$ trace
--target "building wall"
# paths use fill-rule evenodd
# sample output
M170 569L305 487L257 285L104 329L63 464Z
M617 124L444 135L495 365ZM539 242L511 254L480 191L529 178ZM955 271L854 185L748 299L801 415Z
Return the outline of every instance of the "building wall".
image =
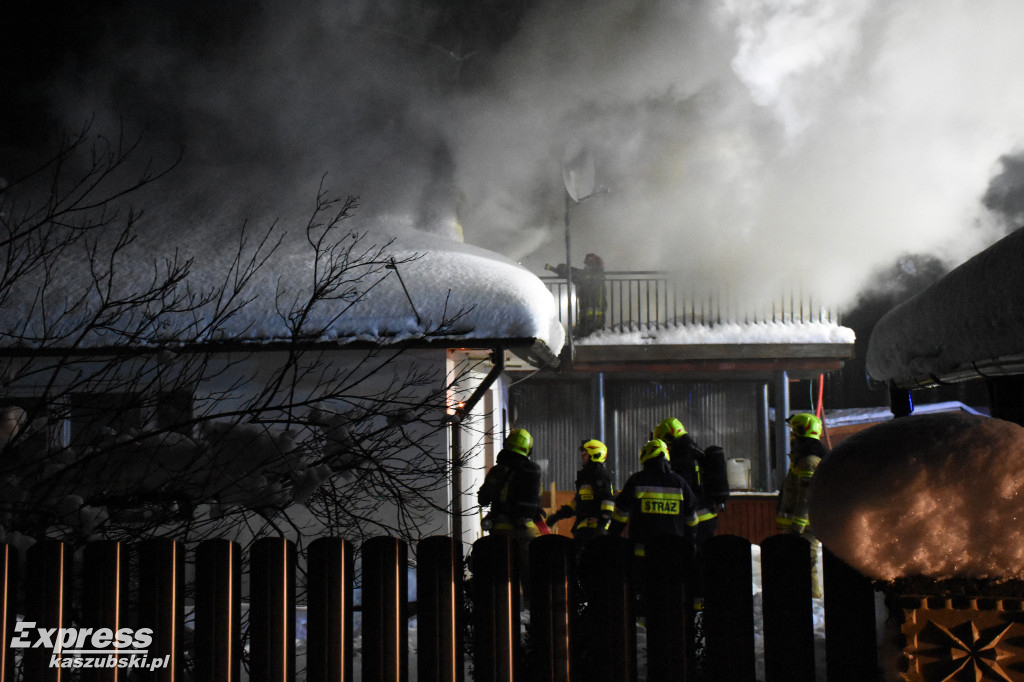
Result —
M436 454L437 476L443 483L430 496L433 510L416 521L420 537L451 533L451 501L456 487L462 494L462 507L466 515L480 517L473 508L479 479L496 452L494 433L500 433L506 419L505 390L500 381L490 388L464 426L467 454L471 459L460 486L444 485L451 454L450 430L444 427L446 415L444 402L445 386L457 380L460 387L450 395L469 396L491 369L487 358L464 353L457 357L443 349L407 351L389 358L390 351L378 352L370 362L366 351L333 350L317 356L315 370L304 374L295 384L283 387L303 417L317 397L317 385L327 373L339 372L353 379L345 400L374 400L387 393L391 387L413 376L428 377L405 394L410 402L427 401L437 408L430 411L431 424L410 423L402 426L418 449ZM197 416L210 409L226 414L243 407L260 391L265 389L285 357L281 352L221 354L210 359L206 379L195 386L197 400L193 407ZM29 405L40 400L42 394L59 395L80 373L94 370L104 379L91 382L87 388L100 396L104 391L125 392L124 378L146 371L146 365L156 365L168 359L149 355L145 360L123 361L118 371L103 372L109 359L86 360L66 371L12 372L12 376L24 375L25 379L9 382L0 398L0 405ZM397 513L395 505L383 503L373 512L383 527L393 526ZM265 415L268 429L284 431L280 412ZM53 359L37 358L24 361L39 370L55 366ZM160 390L158 380L129 388L141 390ZM466 528L470 541L479 536L479 522ZM69 443L67 434L54 433L56 446ZM315 534L315 523L300 520L300 525ZM297 505L294 512L301 517L302 509ZM400 459L404 453L392 453Z
M751 481L762 481L758 408L762 383L753 381L694 382L653 379L605 379L604 427L606 444L609 448L609 463L619 488L638 466L637 455L657 424L667 417L678 417L699 446L721 445L728 458L744 458L751 462ZM579 463L578 449L581 441L597 436L602 422L596 394L598 383L587 377L535 376L514 385L510 397L511 408L517 419L517 424L530 430L535 439L535 456L544 470L545 488L553 482L558 490L572 490Z
M514 380L509 392L510 412L512 416L511 426L528 429L534 438L534 451L531 458L540 465L545 489L553 482L560 491L574 489L575 476L580 464L579 447L583 441L599 437L599 419L593 408L594 392L590 378L585 375L580 377L545 376L537 374L526 379Z
M454 506L462 510L462 541L470 544L483 536L481 522L484 512L477 503L477 493L487 472L494 463L509 428L507 402L507 377L502 377L489 386L461 426L461 445L466 462L458 477L458 484L451 487L449 495L455 495L457 490L461 500ZM483 384L492 366L489 354L462 350L448 352L447 364L449 376L463 376L459 391L452 392L452 404L469 399ZM452 432L448 431L448 444L449 452L453 446ZM452 518L447 518L450 530Z
M682 422L687 431L700 447L715 445L723 447L727 458L741 457L757 462L758 458L758 439L757 402L759 383L734 381L710 383L706 382L649 381L624 380L607 382L609 420L615 434L615 449L619 462L617 473L621 484L629 473L638 467L637 456L644 443L651 438L654 427L664 419L674 417ZM751 480L758 480L756 471L752 470Z

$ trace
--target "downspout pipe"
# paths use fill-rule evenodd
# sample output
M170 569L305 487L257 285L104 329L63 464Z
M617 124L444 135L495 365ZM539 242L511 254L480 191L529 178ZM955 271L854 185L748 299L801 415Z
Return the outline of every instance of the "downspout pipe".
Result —
M505 356L503 348L493 348L491 357L492 367L480 384L465 402L456 407L454 413L448 416L452 449L452 497L451 506L453 519L452 528L452 537L461 543L463 532L463 513L461 481L462 477L462 424L471 411L505 370Z

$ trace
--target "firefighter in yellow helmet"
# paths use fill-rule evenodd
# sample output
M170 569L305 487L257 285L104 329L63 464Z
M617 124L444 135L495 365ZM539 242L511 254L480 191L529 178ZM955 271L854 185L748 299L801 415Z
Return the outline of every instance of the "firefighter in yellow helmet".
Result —
M578 471L575 483L576 493L573 499L548 517L548 525L552 526L563 518L576 517L571 530L579 549L592 538L606 534L614 508L614 489L610 473L605 464L608 453L606 445L599 440L592 439L583 442L580 447L582 459L582 468Z
M723 452L720 447L712 446L705 450L698 446L679 419L667 418L658 424L653 431L654 438L663 440L669 449L671 469L683 477L694 491L699 523L695 536L698 548L715 534L718 523L718 512L722 510L730 495Z
M817 566L820 544L814 535L808 514L808 492L812 476L823 458L828 454L828 449L820 440L823 433L823 423L813 414L799 413L791 416L786 420L791 431L790 466L781 491L776 521L779 532L800 534L811 545L812 597L819 598L823 596Z
M620 534L629 522L629 536L637 556L643 556L645 542L659 535L677 535L693 539L698 520L694 504L694 494L688 483L678 474L672 471L669 465L669 453L666 444L661 439L654 439L645 444L640 454L641 469L629 478L615 500L615 507L609 532L614 535Z
M481 507L491 507L482 522L482 527L494 535L504 535L511 538L516 544L521 581L525 585L528 578L529 558L528 543L541 534L536 523L545 517L541 505L541 468L529 458L534 446L532 435L525 429L513 429L504 440L502 450L498 453L495 464L488 472L478 492L478 501Z

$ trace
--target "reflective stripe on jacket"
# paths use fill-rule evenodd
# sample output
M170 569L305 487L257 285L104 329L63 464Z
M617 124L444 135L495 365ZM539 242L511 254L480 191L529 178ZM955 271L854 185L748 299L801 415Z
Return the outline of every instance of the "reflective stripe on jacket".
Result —
M811 480L817 467L821 461L821 456L794 449L792 462L782 489L776 520L777 525L784 530L796 533L805 533L810 523L808 512L808 492Z
M629 522L629 537L638 547L648 539L665 534L692 537L693 528L699 523L694 506L694 496L691 488L682 477L670 470L668 462L660 457L646 463L643 469L631 476L616 499L613 520L619 525Z

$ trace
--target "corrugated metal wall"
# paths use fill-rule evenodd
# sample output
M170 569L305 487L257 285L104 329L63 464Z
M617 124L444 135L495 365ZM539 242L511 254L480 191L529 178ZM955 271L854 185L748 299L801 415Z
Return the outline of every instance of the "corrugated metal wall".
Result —
M594 400L589 379L548 378L535 375L529 379L513 385L509 391L512 413L512 428L526 428L534 438L534 450L532 458L541 466L545 490L553 480L559 490L573 490L576 473L580 464L579 446L583 440L597 437L598 420L593 407Z
M727 458L740 457L751 460L751 481L760 481L758 442L758 398L761 384L752 381L688 382L606 378L606 443L609 448L609 465L615 475L618 488L638 466L637 454L657 423L670 416L680 419L700 446L721 445ZM578 447L582 440L598 436L599 418L594 412L596 383L588 380L534 376L513 386L510 393L516 425L528 429L535 438L535 458L544 470L545 487L554 481L558 490L572 490L579 463Z
M758 435L757 408L758 384L754 382L727 382L705 383L654 381L616 381L607 382L606 395L610 435L614 433L614 447L618 462L616 476L620 485L637 466L639 451L659 422L668 417L677 417L700 447L719 445L723 447L727 458L742 457L752 459L752 480L759 480L755 468L758 457Z

